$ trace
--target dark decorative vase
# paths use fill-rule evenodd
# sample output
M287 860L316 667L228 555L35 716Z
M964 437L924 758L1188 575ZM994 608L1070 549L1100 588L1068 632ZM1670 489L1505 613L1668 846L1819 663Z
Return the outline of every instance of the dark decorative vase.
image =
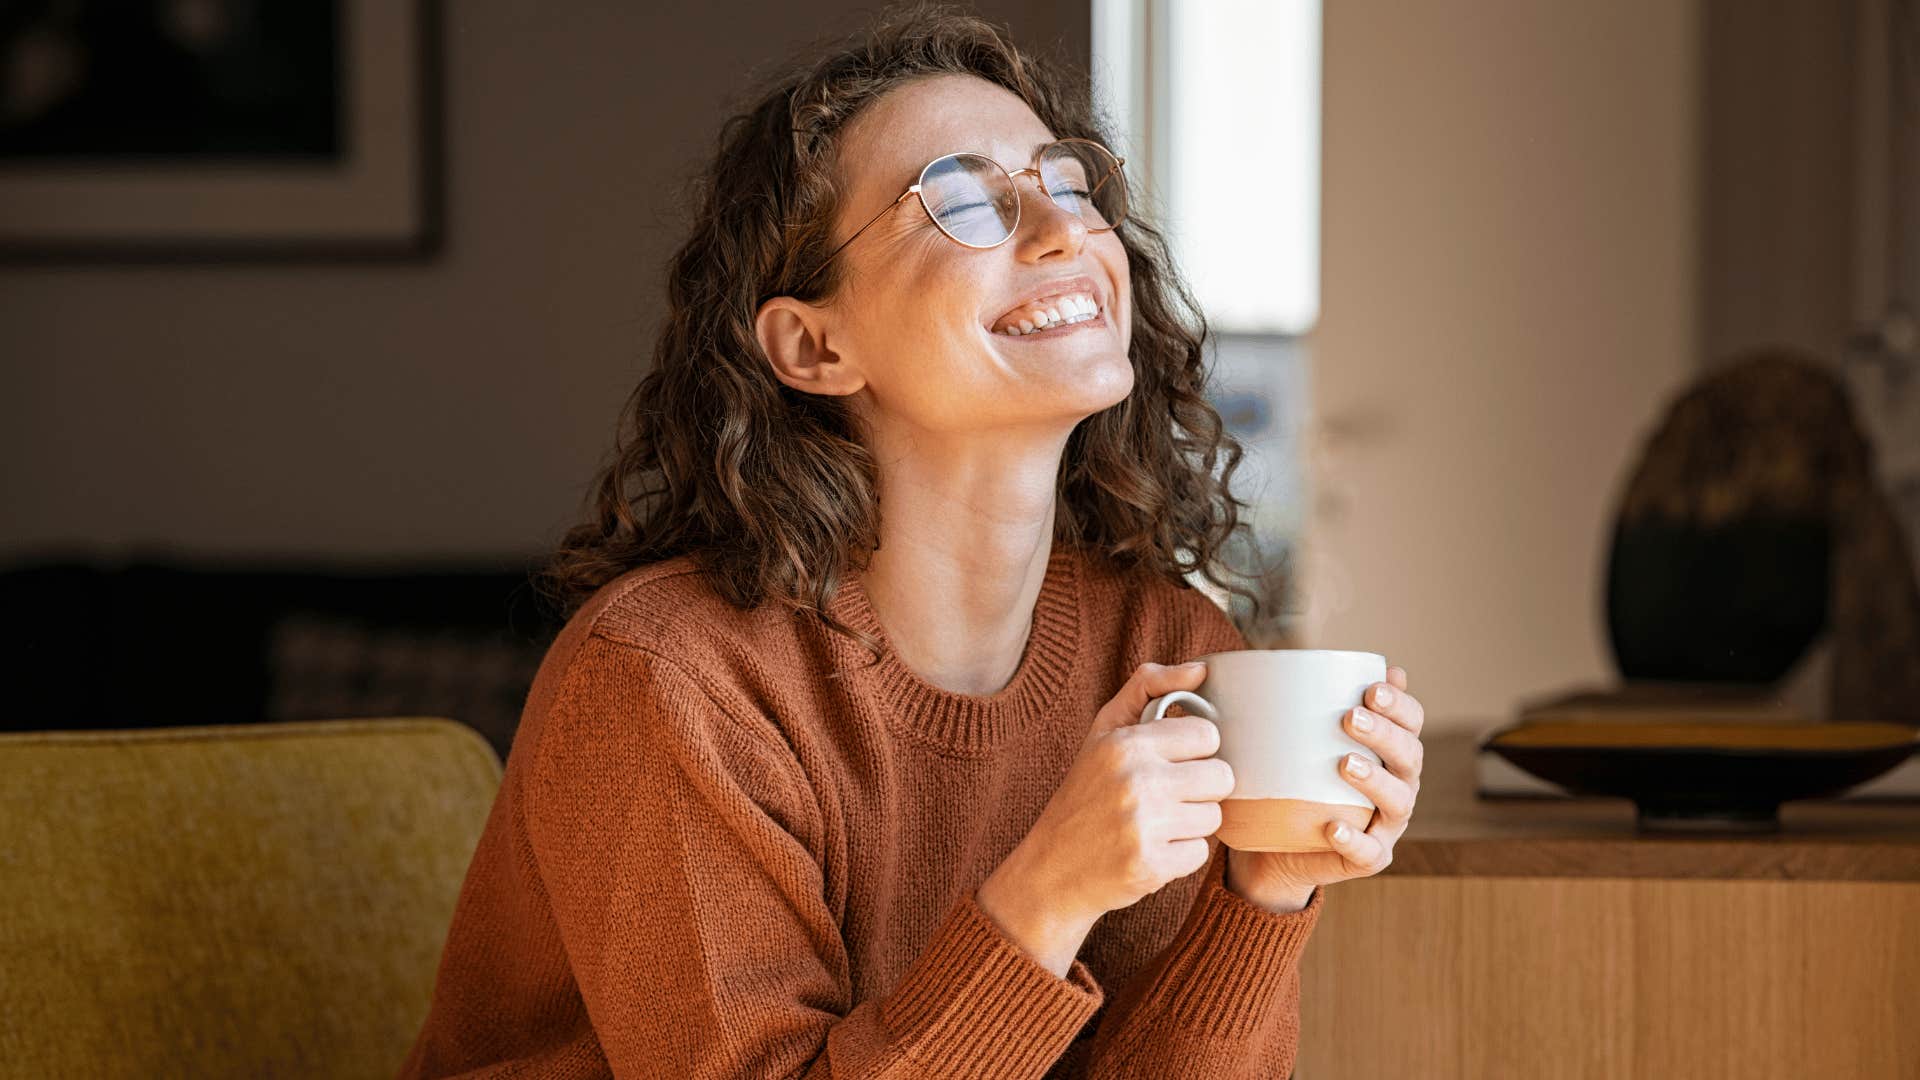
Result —
M1650 515L1615 527L1607 570L1606 609L1611 646L1623 679L1771 684L1785 676L1828 622L1830 529L1826 521L1813 517L1759 516L1705 526Z

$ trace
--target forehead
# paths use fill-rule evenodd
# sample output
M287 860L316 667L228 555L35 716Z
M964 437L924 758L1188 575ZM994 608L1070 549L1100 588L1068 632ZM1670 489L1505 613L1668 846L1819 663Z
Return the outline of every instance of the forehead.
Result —
M911 184L928 161L945 154L965 151L989 155L1010 171L1029 166L1034 153L1053 136L1023 100L1007 89L975 76L941 75L920 79L888 91L850 124L844 137L842 161L849 163L849 184L855 192Z

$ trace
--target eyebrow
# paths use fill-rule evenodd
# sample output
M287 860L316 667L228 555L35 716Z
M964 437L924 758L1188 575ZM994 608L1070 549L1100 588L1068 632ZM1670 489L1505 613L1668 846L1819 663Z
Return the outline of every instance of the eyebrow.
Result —
M1020 160L1018 164L1010 167L995 156L980 150L949 150L936 157L959 153L969 153L989 158L1010 172L1016 169L1029 167L1042 148L1054 142L1059 141L1059 137L1047 137L1031 145ZM908 186L917 181L919 174L917 169L902 186ZM933 159L922 163L922 169Z
M1059 141L1057 137L1050 136L1032 145L1026 153L1017 168L1025 168L1030 167L1041 149L1054 142ZM1007 172L1013 172L1014 168L1008 168ZM1005 164L1001 163L1004 169Z

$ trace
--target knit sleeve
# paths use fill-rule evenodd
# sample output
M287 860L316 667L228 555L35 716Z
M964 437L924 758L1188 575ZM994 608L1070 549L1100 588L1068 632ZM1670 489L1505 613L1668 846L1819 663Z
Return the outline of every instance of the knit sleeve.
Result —
M957 900L897 984L875 998L853 1001L849 955L826 894L821 862L825 825L816 793L779 729L766 718L720 707L694 674L642 647L590 635L571 665L537 735L526 796L528 835L564 947L599 1044L616 1077L912 1077L949 1074L1041 1078L1103 1003L1102 989L1078 960L1063 979L1044 968L1003 935L967 895Z
M1302 911L1281 913L1267 911L1226 888L1224 878L1228 847L1209 836L1210 857L1199 892L1174 940L1127 984L1117 989L1090 1042L1085 1075L1091 1080L1126 1077L1289 1077L1298 1050L1301 957L1324 904L1325 888L1315 888ZM1175 621L1189 645L1179 659L1249 648L1245 638L1222 610L1202 594L1184 595Z
M1209 837L1212 852L1199 893L1172 942L1125 986L1118 988L1090 1043L1085 1076L1091 1080L1126 1077L1288 1077L1294 1068L1299 1038L1300 960L1324 903L1325 888L1315 888L1305 909L1281 914L1259 908L1223 885L1227 848Z

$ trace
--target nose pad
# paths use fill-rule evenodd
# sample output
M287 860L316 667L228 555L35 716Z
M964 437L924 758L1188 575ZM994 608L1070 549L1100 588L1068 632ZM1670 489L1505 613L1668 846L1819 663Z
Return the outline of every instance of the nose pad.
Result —
M1054 214L1065 220L1057 226L1065 229L1074 239L1073 247L1077 249L1084 244L1086 235L1090 231L1079 214L1059 205L1045 189L1043 178L1036 169L1028 168L1013 176L1017 197L1023 200L1019 231L1050 227L1054 222ZM1029 176L1032 181L1032 195L1036 203L1032 207L1025 204L1028 194L1020 182ZM1021 238L1016 234L1016 244Z

